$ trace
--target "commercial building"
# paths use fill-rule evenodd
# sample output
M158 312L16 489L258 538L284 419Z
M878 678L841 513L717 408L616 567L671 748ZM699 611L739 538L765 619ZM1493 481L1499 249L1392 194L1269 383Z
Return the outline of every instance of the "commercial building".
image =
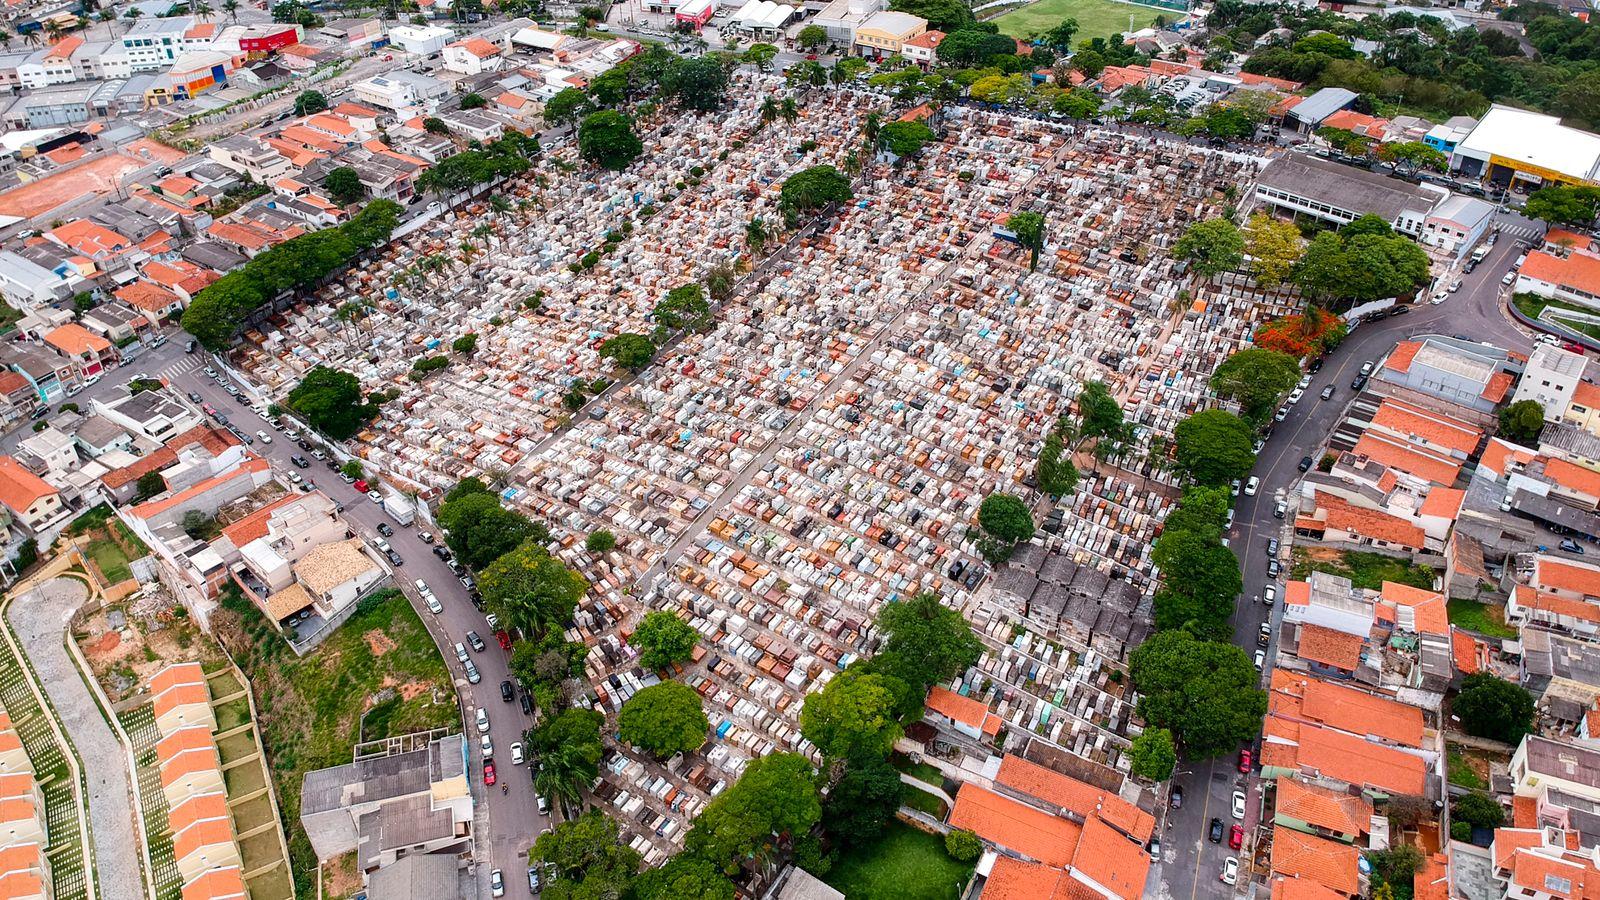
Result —
M389 33L391 41L394 46L407 52L424 56L439 52L450 42L454 35L451 30L437 26L398 25L390 28Z
M123 33L120 40L133 72L149 72L165 70L186 50L185 38L194 20L184 17L168 18L143 18L138 20Z
M1377 379L1482 413L1492 412L1506 397L1522 368L1506 351L1472 342L1430 334L1420 340L1400 341L1374 373Z
M1417 185L1389 178L1376 173L1301 154L1286 153L1273 160L1260 174L1253 192L1254 201L1291 214L1302 214L1340 227L1365 214L1377 215L1401 233L1416 237L1423 235L1427 217L1450 196L1444 189L1430 185Z
M1462 257L1475 246L1488 229L1496 210L1494 205L1484 200L1460 195L1450 195L1425 217L1422 234L1417 238L1422 244L1435 248L1448 255Z
M1542 405L1547 420L1557 421L1563 418L1572 404L1579 386L1583 381L1586 364L1584 355L1546 344L1536 344L1525 366L1523 375L1512 398L1512 402L1531 400Z
M880 11L867 18L856 30L853 51L862 57L883 58L900 54L905 43L927 31L927 20L907 13L894 11Z
M1550 182L1595 185L1600 184L1600 136L1563 125L1558 117L1495 104L1457 146L1451 160L1452 169L1472 177L1477 177L1503 187L1531 190Z

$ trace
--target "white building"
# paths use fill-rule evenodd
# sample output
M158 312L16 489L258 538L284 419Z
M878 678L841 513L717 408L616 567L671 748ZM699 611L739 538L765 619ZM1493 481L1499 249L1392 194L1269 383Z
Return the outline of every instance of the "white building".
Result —
M1513 402L1528 400L1540 403L1544 407L1546 420L1560 421L1570 406L1578 385L1584 374L1586 362L1584 355L1541 343L1535 345L1513 398Z
M447 70L466 75L476 75L486 71L498 71L503 61L501 57L501 47L485 39L474 37L448 45L443 50L444 66Z
M1425 217L1422 234L1417 238L1420 242L1450 255L1460 256L1470 251L1488 229L1497 207L1484 200L1455 194L1438 206Z
M428 55L439 52L451 41L453 34L449 29L428 25L421 26L399 25L391 28L389 32L391 42L394 46L407 52L419 55Z
M1502 185L1520 184L1523 188L1532 189L1549 182L1600 184L1600 136L1562 125L1560 118L1496 104L1457 146L1451 161L1451 169Z
M360 81L352 86L354 94L360 102L393 111L398 115L405 116L432 111L441 99L449 95L450 89L448 84L422 74L403 70L398 70Z
M127 55L132 72L165 70L187 49L193 49L186 43L186 37L193 23L191 19L184 17L173 18L139 19L121 37L121 44Z

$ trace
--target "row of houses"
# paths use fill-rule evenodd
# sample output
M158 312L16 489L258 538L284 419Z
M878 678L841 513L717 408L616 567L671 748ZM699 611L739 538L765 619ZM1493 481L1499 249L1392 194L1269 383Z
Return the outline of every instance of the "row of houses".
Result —
M27 752L9 716L0 709L0 895L17 900L49 900L53 895L51 872L46 854L49 848L48 819L42 790Z

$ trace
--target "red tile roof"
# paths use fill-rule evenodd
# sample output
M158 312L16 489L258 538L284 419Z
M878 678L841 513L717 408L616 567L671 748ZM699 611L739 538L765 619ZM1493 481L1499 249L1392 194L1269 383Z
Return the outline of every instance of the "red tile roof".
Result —
M1003 724L1003 720L989 713L987 705L979 701L962 696L938 685L932 687L926 701L926 707L951 719L981 730L986 734L997 734Z
M1591 597L1600 597L1600 569L1586 564L1571 562L1539 554L1535 559L1534 571L1529 583L1536 587L1550 592L1569 592Z
M1412 524L1406 520L1381 511L1356 506L1333 494L1317 491L1314 496L1318 506L1325 514L1323 521L1326 527L1386 542L1406 548L1420 549L1425 546L1426 534L1420 527Z
M1285 777L1277 780L1276 797L1276 813L1337 834L1357 836L1365 834L1370 830L1373 805L1364 798L1340 793L1321 787L1307 784L1295 778Z
M1454 417L1404 401L1388 398L1383 401L1372 420L1373 424L1384 427L1401 435L1414 436L1434 445L1466 455L1473 452L1484 435L1483 430Z
M1096 817L1088 819L1082 827L1072 867L1074 873L1102 887L1120 900L1139 900L1143 895L1151 863L1150 857L1140 845Z
M0 502L17 514L21 514L40 500L58 493L56 489L24 467L13 456L0 456Z
M1415 632L1445 636L1450 632L1446 599L1443 595L1433 591L1393 582L1386 582L1382 584L1381 601L1395 605L1396 610L1405 609L1410 610L1413 622Z
M247 896L239 868L235 866L221 869L210 869L182 887L181 900L246 900Z
M113 348L111 342L89 331L82 326L75 323L68 323L53 330L44 336L44 341L69 356L78 356L86 353L101 354L109 351Z
M1498 403L1504 400L1515 381L1515 377L1510 373L1502 371L1496 371L1489 379L1480 397L1494 403Z
M115 295L117 299L134 308L153 313L160 313L181 302L180 298L170 290L146 281L138 281L116 290Z
M1420 515L1437 517L1455 521L1465 498L1465 490L1436 486L1429 491L1419 510Z
M1289 877L1275 874L1272 881L1271 900L1348 900L1342 896L1328 889L1313 879L1305 877Z
M1463 462L1427 450L1421 446L1412 444L1369 430L1358 439L1353 452L1403 472L1446 486L1452 485L1458 476Z
M1311 623L1302 623L1299 627L1297 654L1300 658L1348 671L1352 671L1359 667L1364 641L1358 636Z
M1050 815L1036 808L989 791L970 781L960 787L948 822L951 826L972 831L982 838L1051 866L1064 867L1071 863L1076 850L1081 828L1069 820Z
M994 782L1089 819L1097 817L1141 843L1147 842L1154 832L1155 818L1119 796L1017 756L1006 754Z
M1576 289L1594 295L1600 295L1600 256L1582 252L1573 252L1564 258L1541 251L1529 252L1519 273L1529 278L1563 287Z
M1424 717L1421 709L1393 699L1277 667L1272 674L1269 699L1272 715L1286 715L1311 723L1327 726L1358 735L1374 735L1392 743L1414 748L1422 747Z
M1278 875L1309 878L1334 891L1351 896L1359 894L1358 851L1353 846L1310 835L1279 826L1273 829L1271 856L1272 871Z
M1415 341L1401 341L1396 346L1384 363L1384 367L1400 373L1408 372L1411 364L1416 354L1422 347L1422 343Z

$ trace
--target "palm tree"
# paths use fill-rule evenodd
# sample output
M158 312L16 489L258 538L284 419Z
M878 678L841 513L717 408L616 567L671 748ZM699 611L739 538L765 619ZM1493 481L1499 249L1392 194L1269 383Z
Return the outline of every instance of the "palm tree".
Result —
M771 97L767 97L763 102L760 108L760 123L764 126L769 124L779 117L779 106L776 100Z
M124 14L124 18L127 18L132 23L136 23L137 19L143 15L143 11L137 7L130 7Z
M583 788L592 783L598 774L597 762L589 760L578 746L566 744L554 748L538 756L533 781L536 791L548 798L554 798L566 809L581 805Z
M102 8L96 14L95 18L100 22L108 24L108 29L112 37L116 36L115 28L113 24L116 18L115 13L111 10Z
M191 0L190 5L190 11L193 16L201 22L206 22L211 18L214 12L214 8L205 0Z
M508 211L512 208L511 202L501 195L496 194L489 199L489 204L492 210L498 214L502 214Z
M798 118L798 109L793 97L786 97L782 103L779 112L779 117L783 119L786 124L793 124Z
M494 233L494 229L486 222L475 227L469 234L483 241L486 251L490 245L489 239Z
M61 27L57 22L52 19L45 22L43 28L45 33L52 44L59 42L63 35Z
M0 47L9 48L13 38L11 33L0 28Z
M43 39L40 31L36 29L23 34L23 40L28 46L37 47L41 44Z
M755 217L750 220L745 229L746 242L752 254L759 254L767 238L767 234L764 220L759 217Z
M237 24L238 12L240 5L239 0L225 0L222 4L222 8L229 16L233 24Z

